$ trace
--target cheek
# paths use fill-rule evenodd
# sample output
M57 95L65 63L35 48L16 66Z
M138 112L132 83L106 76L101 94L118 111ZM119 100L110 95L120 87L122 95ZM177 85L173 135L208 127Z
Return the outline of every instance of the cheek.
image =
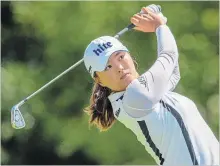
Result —
M134 70L136 70L135 67L133 60L131 57L127 57L125 60L126 64L129 69L133 71Z
M114 85L117 80L117 76L116 76L115 72L111 71L111 72L106 73L105 78L103 80L103 84L108 85L106 86L110 86Z
M112 70L111 74L109 74L108 78L111 83L114 81L117 81L118 79L117 72L114 71L114 73Z

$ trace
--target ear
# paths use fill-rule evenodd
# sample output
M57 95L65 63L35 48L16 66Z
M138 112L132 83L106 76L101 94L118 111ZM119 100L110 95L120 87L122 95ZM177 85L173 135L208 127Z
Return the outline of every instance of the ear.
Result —
M104 87L105 87L101 82L99 77L97 75L94 79L94 81L98 84L99 84Z

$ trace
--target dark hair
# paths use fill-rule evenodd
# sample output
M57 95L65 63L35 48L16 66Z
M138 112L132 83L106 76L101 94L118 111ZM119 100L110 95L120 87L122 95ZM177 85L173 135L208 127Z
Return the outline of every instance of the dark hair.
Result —
M101 131L105 131L111 127L114 123L116 119L114 116L113 110L111 104L111 103L108 98L108 97L112 92L112 90L106 87L104 87L99 84L95 82L92 90L92 94L90 98L90 105L84 109L85 113L86 111L90 117L89 123L90 125L94 125ZM134 63L136 68L138 67L138 65L134 57L132 57ZM96 73L94 77L97 77Z
M115 120L112 107L110 102L108 98L112 91L109 88L105 87L102 86L97 83L95 83L93 87L92 94L90 98L90 104L85 110L89 115L90 116L90 120L89 123L95 125L99 128L100 131L102 131L106 130L111 127Z

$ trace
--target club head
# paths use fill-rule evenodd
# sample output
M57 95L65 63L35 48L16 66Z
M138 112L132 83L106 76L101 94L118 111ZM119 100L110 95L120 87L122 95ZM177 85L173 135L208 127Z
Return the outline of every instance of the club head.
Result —
M19 109L18 105L14 105L16 106L12 107L11 112L11 121L12 127L16 129L20 129L25 127L25 122L23 117Z

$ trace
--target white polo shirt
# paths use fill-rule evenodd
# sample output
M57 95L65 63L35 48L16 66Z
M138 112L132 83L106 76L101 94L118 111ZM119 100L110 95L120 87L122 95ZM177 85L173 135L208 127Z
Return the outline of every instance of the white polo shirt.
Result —
M172 92L180 78L178 62L178 52L175 40L170 30L165 24L156 29L158 49L158 55L157 59L150 69L129 84L125 91L112 94L108 97L111 103L114 113L116 119L122 123L134 133L137 137L138 141L140 141L155 160L157 164L164 165L219 165L219 143L211 130L202 117L193 101L179 94Z

